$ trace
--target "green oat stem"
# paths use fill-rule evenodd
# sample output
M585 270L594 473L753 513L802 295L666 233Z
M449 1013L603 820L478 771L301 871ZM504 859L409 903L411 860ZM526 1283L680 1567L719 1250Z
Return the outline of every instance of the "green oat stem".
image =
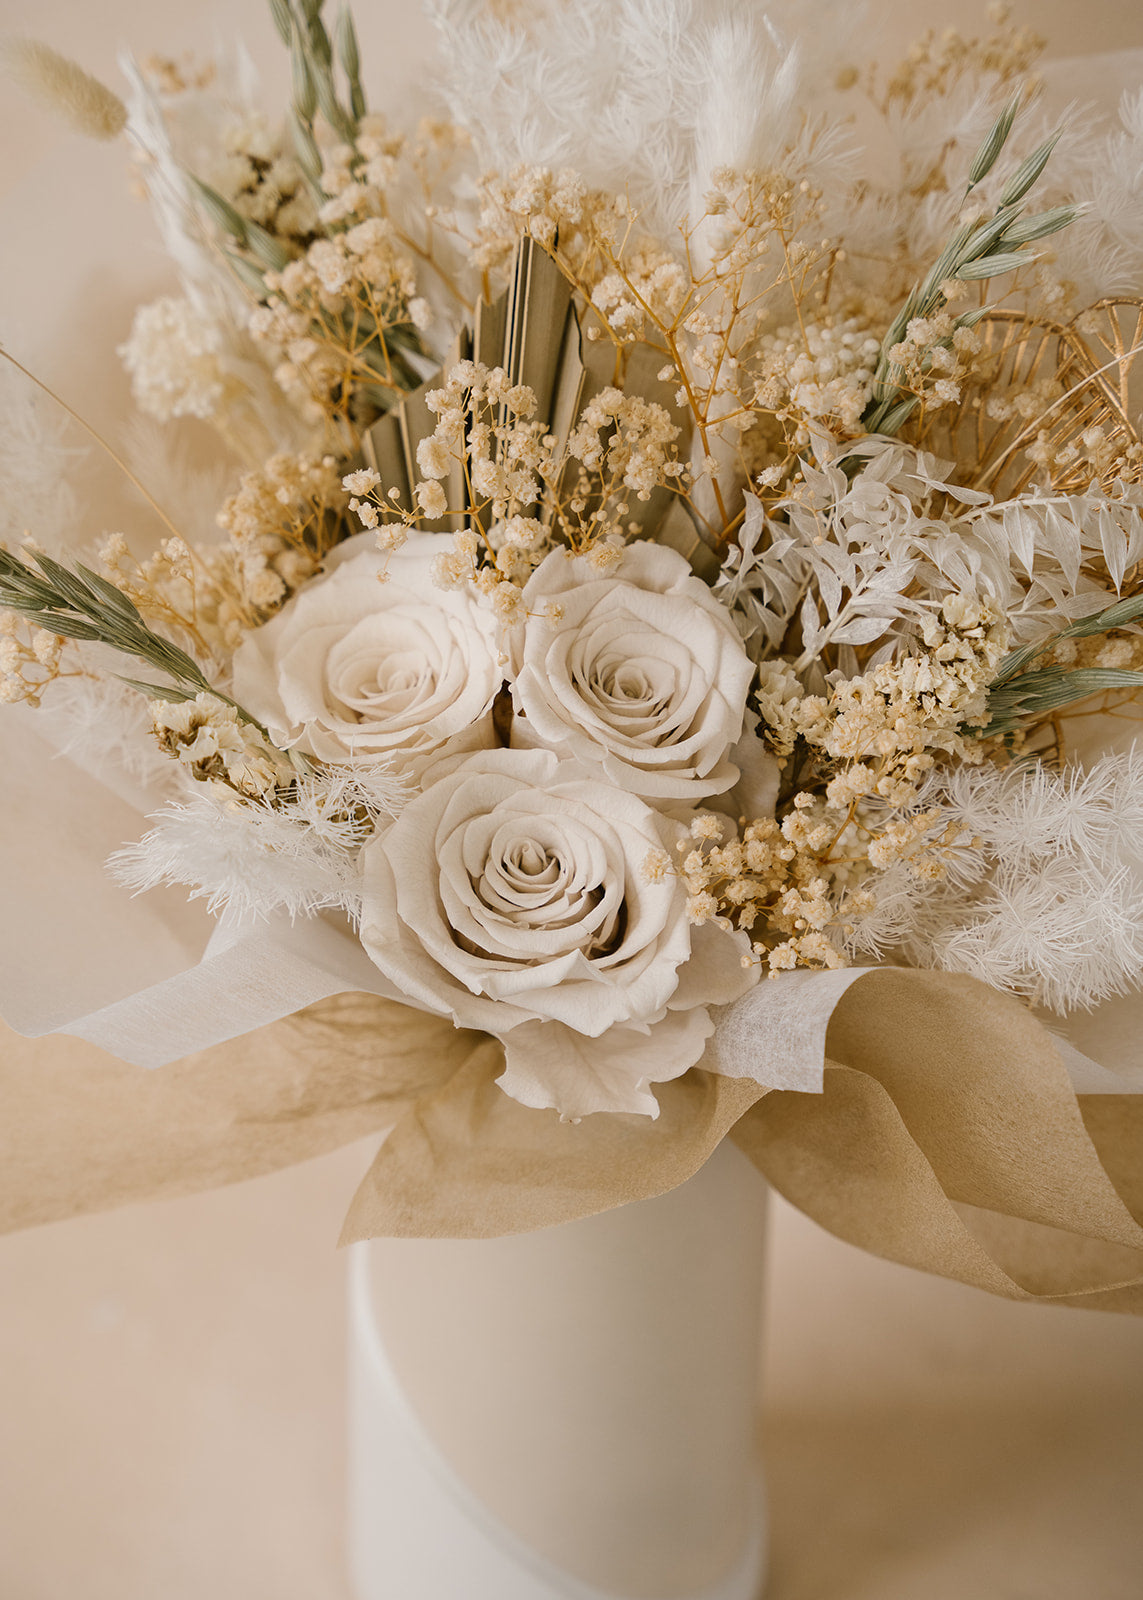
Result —
M105 578L78 562L73 572L44 553L36 551L27 562L0 546L0 606L17 613L52 635L101 644L142 662L175 681L174 687L150 684L126 677L122 680L146 694L171 700L188 700L203 692L231 706L242 720L273 744L265 727L233 699L211 683L197 663L184 650L149 627L133 602Z
M1005 185L993 216L981 222L959 224L923 280L913 287L883 339L870 401L861 420L869 433L895 434L915 408L916 401L902 395L902 369L889 355L907 334L909 323L941 311L948 302L942 287L947 281L982 282L1020 269L1038 258L1027 246L1068 226L1080 214L1077 206L1058 206L1025 218L1020 203L1041 175L1060 135L1057 131L1017 168ZM1021 105L1017 95L999 116L974 159L966 188L966 197L992 170L1007 140ZM979 310L957 318L955 328L970 326L986 313Z
M1119 689L1143 688L1143 673L1124 669L1089 667L1070 669L1059 666L1033 666L1062 640L1096 636L1127 625L1143 615L1143 593L1118 600L1101 612L1064 627L1045 639L1019 647L1004 658L988 692L989 721L976 731L981 737L1010 734L1052 712L1098 693Z

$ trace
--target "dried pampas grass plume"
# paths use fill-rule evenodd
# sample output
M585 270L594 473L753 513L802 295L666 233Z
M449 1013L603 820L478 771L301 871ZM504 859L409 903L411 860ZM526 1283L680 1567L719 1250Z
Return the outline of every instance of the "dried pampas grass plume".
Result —
M0 39L0 66L17 85L55 110L77 131L86 136L100 140L113 140L123 129L127 120L127 108L115 93L72 61L39 41L25 38Z

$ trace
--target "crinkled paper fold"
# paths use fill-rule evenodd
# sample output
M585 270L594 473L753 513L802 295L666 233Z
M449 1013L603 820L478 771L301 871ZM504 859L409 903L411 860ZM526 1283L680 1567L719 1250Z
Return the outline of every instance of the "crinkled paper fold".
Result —
M658 1089L659 1118L600 1113L573 1123L511 1101L495 1084L504 1056L496 1041L374 995L341 994L247 1035L154 1070L125 1065L79 1039L3 1036L0 1075L0 1226L11 1229L141 1199L183 1193L257 1175L318 1154L373 1131L390 1130L348 1211L345 1240L375 1235L480 1237L538 1229L667 1191L685 1181L729 1135L785 1197L833 1233L876 1254L1011 1297L1143 1313L1143 1094L1076 1092L1054 1040L1022 1005L965 977L885 968L828 982L776 980L734 1022L740 1036L752 1026L760 1076L800 1086L776 1087L700 1067ZM772 1029L766 1020L766 992L774 995ZM791 1044L789 1022L799 1014L803 1024Z

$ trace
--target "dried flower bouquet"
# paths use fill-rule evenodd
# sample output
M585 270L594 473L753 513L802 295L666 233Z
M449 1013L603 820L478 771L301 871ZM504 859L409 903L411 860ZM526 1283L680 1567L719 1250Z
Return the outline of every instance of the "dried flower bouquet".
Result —
M673 0L652 31L639 4L540 5L507 18L433 0L457 70L441 69L444 114L407 128L371 109L350 12L327 30L322 0L270 0L293 71L292 102L280 122L255 111L242 70L128 62L130 107L42 45L9 47L14 72L100 137L126 132L182 290L139 310L122 354L144 413L212 423L235 474L212 541L189 538L149 484L165 536L148 554L118 534L78 560L43 526L0 549L0 697L33 705L54 743L127 764L156 797L148 831L113 862L125 886L183 885L228 920L340 918L373 964L375 993L470 1031L471 1059L405 1094L414 1120L473 1071L484 1094L512 1099L585 1165L580 1212L679 1181L730 1128L771 1174L782 1095L821 1087L826 1023L859 1065L853 979L873 966L902 1017L943 1005L970 1033L985 1016L1052 1060L1054 1106L1069 1094L1044 1024L1138 991L1143 973L1143 758L1123 739L1090 756L1083 729L1129 726L1143 683L1143 465L1137 359L1143 340L1143 242L1136 220L1143 98L1126 99L1114 132L1043 126L1034 88L1035 39L1002 23L989 40L926 39L895 73L854 68L828 40L777 40L756 8L721 0ZM1088 1180L1116 1194L1115 1248L1143 1245L1124 1184L1072 1093L1067 1113ZM951 1200L1067 1229L1063 1211L990 1202L946 1174L890 1087L898 1112ZM398 1138L383 1200L356 1227L419 1231ZM855 95L896 149L895 171L880 177L837 107ZM688 1146L672 1176L639 1177L634 1147L658 1118L658 1143ZM594 1173L608 1117L629 1170L600 1203ZM537 1189L505 1226L558 1221ZM965 1085L932 1091L980 1099L988 1062ZM1001 1292L1069 1294L1015 1276ZM812 1044L792 1043L802 1009Z

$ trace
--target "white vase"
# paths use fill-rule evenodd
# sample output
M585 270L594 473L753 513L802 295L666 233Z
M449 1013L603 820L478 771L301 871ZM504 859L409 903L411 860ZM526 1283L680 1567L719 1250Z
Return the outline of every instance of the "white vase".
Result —
M486 1241L380 1240L353 1247L351 1258L349 1539L356 1600L759 1600L767 1551L755 1420L766 1215L766 1186L741 1153L725 1142L696 1177L667 1195L541 1232Z

